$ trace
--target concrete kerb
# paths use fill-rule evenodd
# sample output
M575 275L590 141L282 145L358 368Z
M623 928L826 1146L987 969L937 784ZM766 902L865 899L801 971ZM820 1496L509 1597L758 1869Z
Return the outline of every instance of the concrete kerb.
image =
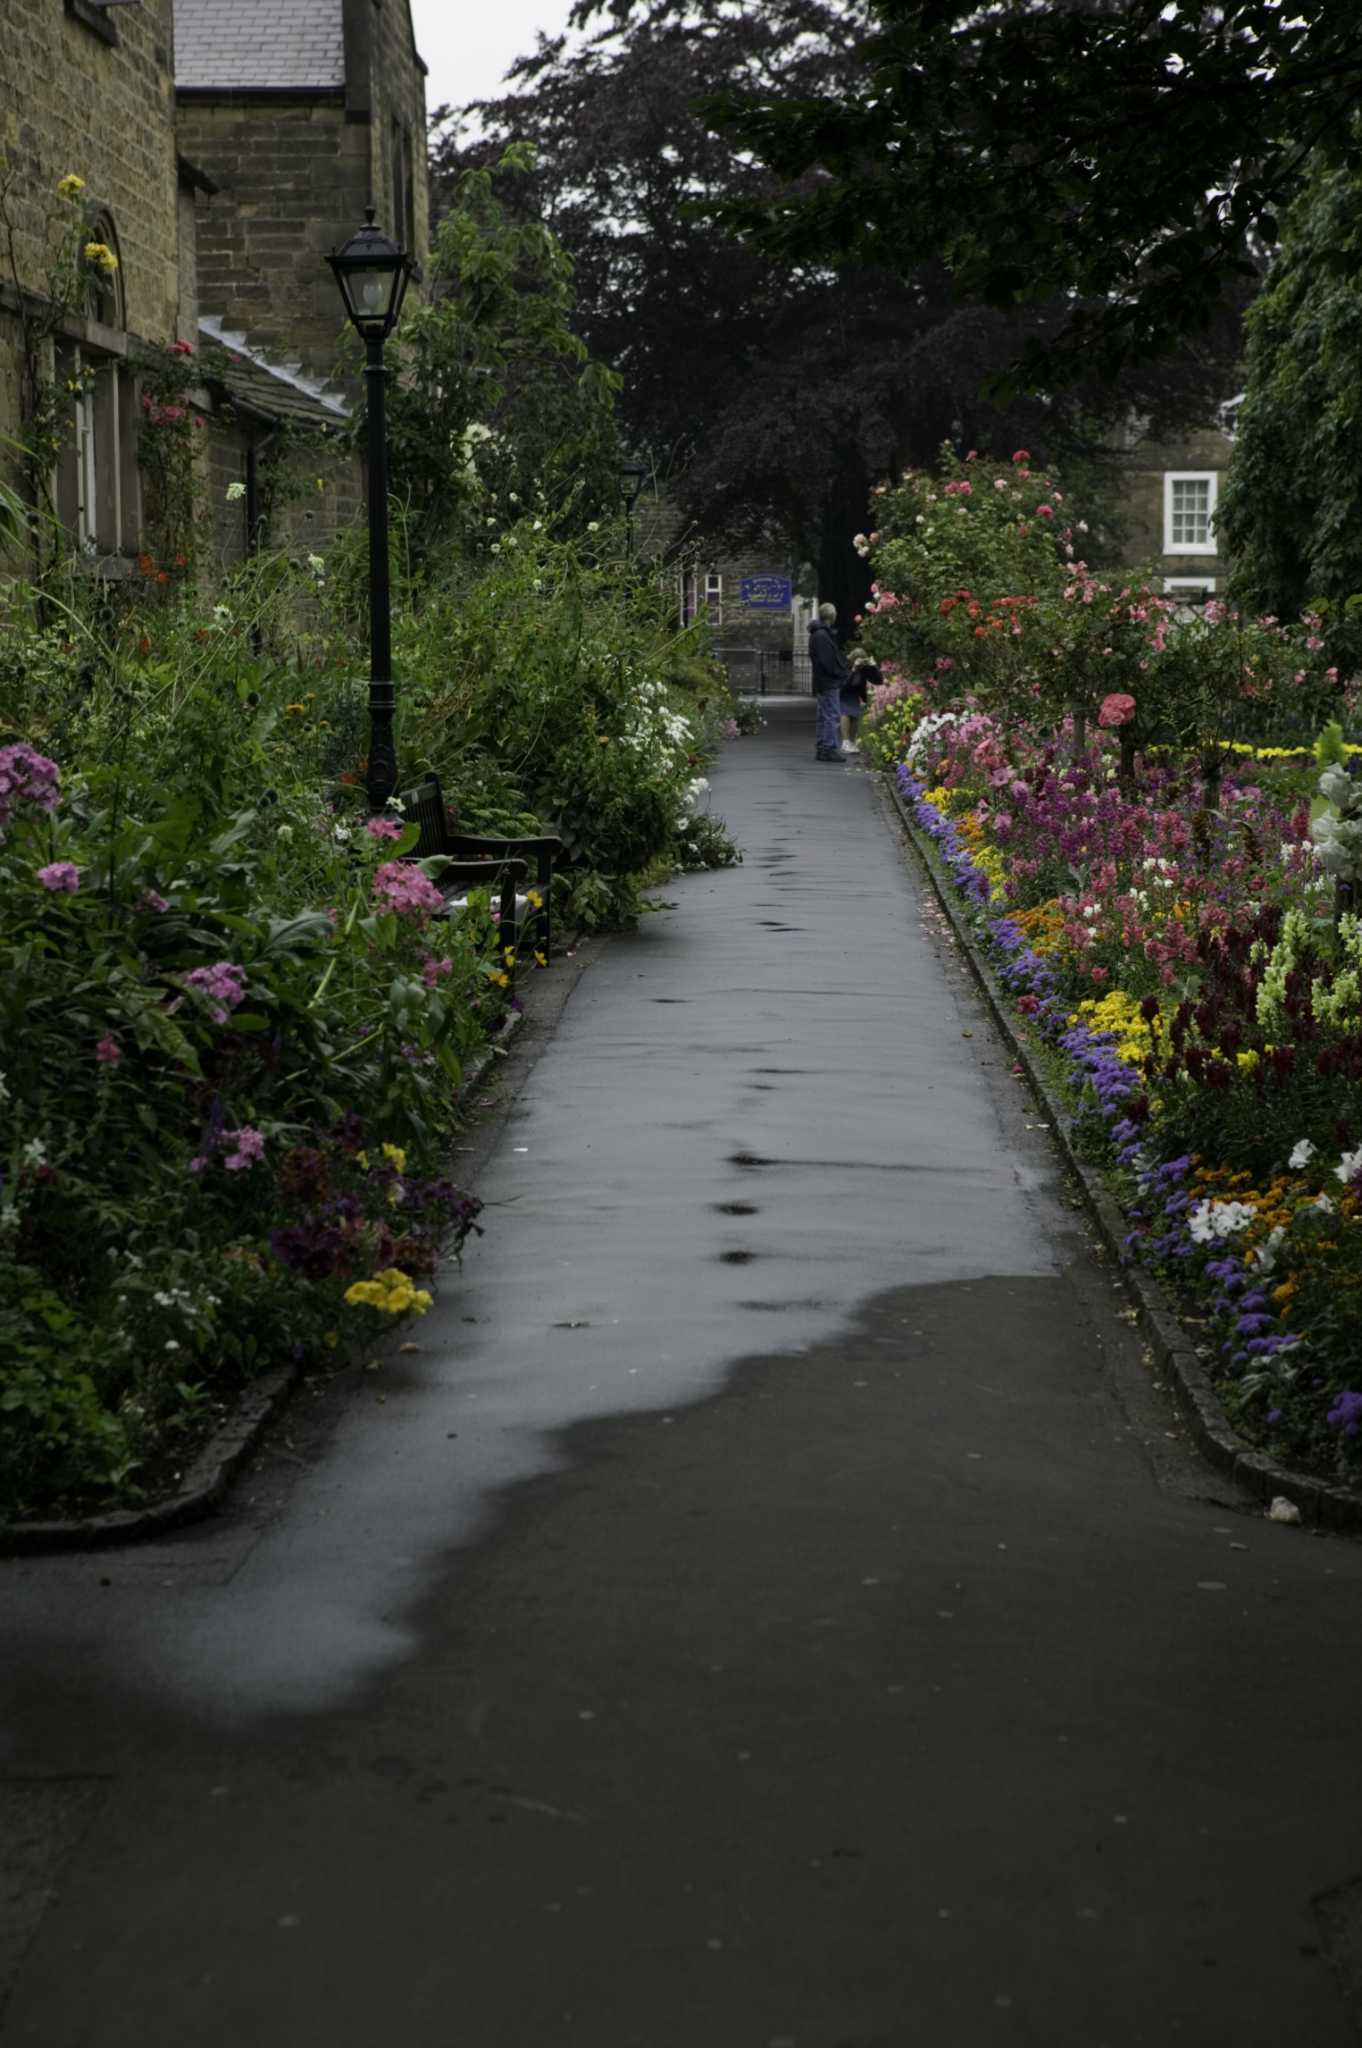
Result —
M1179 1407L1201 1452L1211 1464L1265 1503L1282 1494L1298 1507L1303 1520L1339 1530L1362 1531L1362 1496L1313 1476L1297 1472L1245 1444L1235 1432L1168 1297L1152 1278L1130 1262L1125 1250L1126 1224L1100 1176L1076 1154L1069 1132L1069 1112L1035 1057L1035 1050L1014 1018L1006 993L981 952L925 837L920 833L894 781L891 770L880 778L907 842L917 858L1006 1045L1026 1075L1134 1308L1159 1370L1170 1378Z
M271 1422L278 1416L304 1372L300 1364L292 1364L276 1369L244 1390L232 1411L195 1458L175 1494L137 1509L117 1510L84 1518L0 1525L0 1555L104 1548L147 1539L206 1517L218 1506ZM524 1021L524 1012L513 1011L465 1072L460 1095L470 1098L497 1059L504 1054Z

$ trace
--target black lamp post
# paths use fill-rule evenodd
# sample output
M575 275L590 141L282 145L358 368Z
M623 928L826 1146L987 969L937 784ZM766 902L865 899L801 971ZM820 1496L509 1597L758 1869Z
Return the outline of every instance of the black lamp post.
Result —
M416 269L411 257L375 225L375 209L368 207L365 226L328 257L350 319L366 345L368 510L370 553L370 643L368 795L372 809L381 810L397 786L397 770L394 734L395 693L391 670L391 608L388 549L384 343L397 322L408 282Z
M621 494L626 516L626 558L631 560L633 551L633 535L632 514L648 474L647 466L636 462L622 463L618 472Z

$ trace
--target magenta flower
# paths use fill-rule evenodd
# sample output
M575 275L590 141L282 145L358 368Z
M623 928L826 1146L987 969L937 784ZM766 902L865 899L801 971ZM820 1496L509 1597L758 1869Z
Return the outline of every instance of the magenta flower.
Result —
M117 1040L112 1035L107 1035L96 1043L95 1057L100 1064L112 1066L118 1064L123 1056L121 1048Z
M425 956L422 965L422 977L427 990L434 991L442 978L449 976L453 971L453 961L448 957L437 959L433 956Z
M37 871L37 879L46 890L56 893L72 893L78 891L80 884L80 871L72 862L58 861L47 865Z
M368 820L365 829L368 835L375 840L395 840L401 837L403 827L394 820L376 815Z

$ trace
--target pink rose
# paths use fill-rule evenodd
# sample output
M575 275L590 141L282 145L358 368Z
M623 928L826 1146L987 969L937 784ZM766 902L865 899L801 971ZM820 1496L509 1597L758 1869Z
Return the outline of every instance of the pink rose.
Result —
M1101 728L1114 729L1127 723L1134 717L1136 708L1135 699L1127 693L1116 692L1110 694L1104 699L1100 709L1098 723Z

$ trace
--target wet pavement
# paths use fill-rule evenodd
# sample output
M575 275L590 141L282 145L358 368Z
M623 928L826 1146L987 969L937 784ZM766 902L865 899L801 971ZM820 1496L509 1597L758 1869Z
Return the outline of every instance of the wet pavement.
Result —
M503 1106L462 1161L488 1205L487 1228L405 1352L297 1404L222 1517L140 1549L1 1564L0 2042L59 2048L369 2048L539 2048L1091 2048L1348 2043L1352 1958L1362 1945L1360 1545L1270 1524L1195 1459L1150 1374L1020 1081L990 1030L866 772L815 765L808 705L771 707L768 730L725 751L713 798L747 852L742 868L677 881L670 909L597 953L554 1025L530 1026L501 1083Z

